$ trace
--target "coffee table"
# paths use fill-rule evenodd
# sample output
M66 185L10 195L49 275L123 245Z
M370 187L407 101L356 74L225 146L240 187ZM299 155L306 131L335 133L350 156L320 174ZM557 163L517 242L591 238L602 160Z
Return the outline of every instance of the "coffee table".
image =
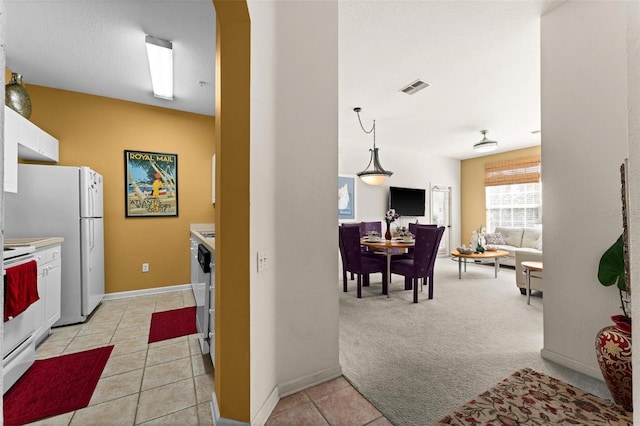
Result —
M467 259L487 261L486 260L494 259L495 278L496 278L499 270L499 259L508 255L508 251L504 250L486 251L482 253L475 253L465 254L461 253L457 250L455 250L450 253L453 258L457 258L458 264L459 279L461 279L461 272L463 260L464 260L464 269L466 273Z

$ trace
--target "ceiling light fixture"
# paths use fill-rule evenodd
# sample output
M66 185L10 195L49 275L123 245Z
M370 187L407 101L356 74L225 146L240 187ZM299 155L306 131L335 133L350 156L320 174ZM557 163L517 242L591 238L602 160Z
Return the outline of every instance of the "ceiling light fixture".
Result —
M488 152L492 151L496 149L498 144L497 141L494 141L487 139L486 135L488 132L488 130L481 130L481 134L483 135L483 139L478 143L474 144L473 148L475 152L479 152L481 153Z
M145 40L149 65L154 96L162 99L173 100L173 63L172 42L146 35Z
M361 107L353 108L357 115L360 125L365 134L373 133L373 149L369 150L371 154L370 162L365 170L356 174L365 183L371 185L379 185L385 182L394 172L384 170L379 161L378 153L378 149L375 144L375 120L373 120L373 124L370 130L365 130L360 117ZM372 164L374 168L371 168Z

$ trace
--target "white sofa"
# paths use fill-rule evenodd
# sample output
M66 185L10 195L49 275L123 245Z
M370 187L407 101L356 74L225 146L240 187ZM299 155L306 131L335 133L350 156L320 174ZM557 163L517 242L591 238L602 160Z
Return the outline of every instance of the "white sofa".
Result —
M526 294L526 278L523 272L521 262L529 260L542 261L542 228L510 227L496 227L493 234L500 234L505 244L496 244L498 248L508 251L508 256L499 263L502 265L506 265L515 267L516 277L516 285L520 289L522 294ZM537 273L532 273L531 286L532 290L543 291L543 285L542 272ZM487 234L487 244L491 244L492 236Z

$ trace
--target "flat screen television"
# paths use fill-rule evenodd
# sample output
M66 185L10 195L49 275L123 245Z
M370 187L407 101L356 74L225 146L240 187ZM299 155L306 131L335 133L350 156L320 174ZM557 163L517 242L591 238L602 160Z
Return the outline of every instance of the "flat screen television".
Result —
M401 216L425 216L425 189L395 187L391 186L389 193L389 208L394 209Z

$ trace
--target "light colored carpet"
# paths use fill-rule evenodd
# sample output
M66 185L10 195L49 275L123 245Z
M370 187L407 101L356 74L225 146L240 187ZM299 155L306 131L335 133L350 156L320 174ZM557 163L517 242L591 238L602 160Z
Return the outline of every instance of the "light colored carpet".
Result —
M526 297L521 295L515 284L515 270L502 268L496 280L491 266L469 265L461 280L458 279L457 264L448 258L438 258L436 262L434 299L428 301L426 289L420 295L420 303L412 304L412 292L403 290L404 282L402 276L394 276L389 298L381 295L380 274L371 275L371 288L363 287L363 298L356 299L355 281L349 281L349 291L340 295L340 359L344 376L395 425L430 425L449 412L516 371L527 367L562 380L587 392L612 400L603 382L542 359L539 352L543 345L543 301L539 294L531 297L531 305L526 305Z

